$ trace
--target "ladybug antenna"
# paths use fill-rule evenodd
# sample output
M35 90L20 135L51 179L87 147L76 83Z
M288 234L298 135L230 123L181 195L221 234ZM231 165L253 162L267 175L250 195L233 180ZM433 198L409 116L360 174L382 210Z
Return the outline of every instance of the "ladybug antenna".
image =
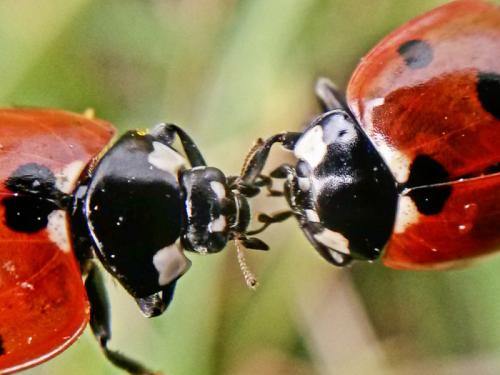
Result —
M243 243L240 238L235 238L234 241L237 253L237 257L240 268L241 271L245 280L246 285L251 289L255 290L258 286L258 282L254 274L250 270L246 261L245 255L242 247Z
M253 167L252 166L251 162L256 153L260 151L263 146L264 142L263 138L258 138L254 144L246 155L240 172L240 178L246 174L249 168Z

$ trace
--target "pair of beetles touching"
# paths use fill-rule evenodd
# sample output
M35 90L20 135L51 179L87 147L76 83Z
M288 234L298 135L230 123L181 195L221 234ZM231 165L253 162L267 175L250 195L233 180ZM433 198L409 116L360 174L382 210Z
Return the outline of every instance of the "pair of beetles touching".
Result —
M207 164L191 137L176 125L161 124L148 131L129 131L108 148L115 131L111 124L89 116L48 109L0 109L0 217L0 374L8 374L39 364L64 350L77 339L88 322L106 357L118 367L132 374L154 374L144 365L108 347L110 337L109 308L97 261L128 291L146 317L161 315L171 301L176 283L191 264L183 252L216 253L234 240L246 282L253 287L256 281L244 263L241 248L267 250L267 245L255 236L270 225L294 217L307 238L320 255L335 266L346 266L354 260L374 260L381 257L386 266L403 269L445 269L500 249L500 7L480 0L456 0L411 21L382 40L362 61L351 77L345 97L326 79L320 79L315 87L323 112L301 132L287 131L257 142L247 157L240 175L228 177L218 169ZM259 215L260 228L249 230L251 214L249 200L262 192L287 200L289 211ZM266 176L263 171L272 146L277 143L295 155L295 165L283 164ZM282 191L271 188L273 179L283 180Z

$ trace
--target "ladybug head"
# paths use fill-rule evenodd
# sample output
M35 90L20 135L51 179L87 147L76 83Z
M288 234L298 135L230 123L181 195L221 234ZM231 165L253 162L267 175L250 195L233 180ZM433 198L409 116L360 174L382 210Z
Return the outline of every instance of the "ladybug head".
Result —
M244 246L248 248L267 249L267 245L255 238L246 238L246 231L250 221L250 208L246 197L241 193L237 187L232 186L232 178L228 180L224 174L217 168L204 166L185 170L180 177L180 183L184 191L186 212L186 219L184 233L182 237L183 247L187 250L195 251L201 253L212 253L221 251L229 240L237 240Z
M245 262L241 247L250 249L267 250L268 246L259 239L252 237L247 237L246 233L250 220L250 209L247 198L239 189L235 182L236 178L227 178L218 168L202 166L183 171L180 177L180 183L184 192L186 213L183 234L181 238L183 247L188 250L204 254L217 252L221 251L229 240L234 240L238 253L238 259L247 284L253 289L256 285L256 280L249 270Z

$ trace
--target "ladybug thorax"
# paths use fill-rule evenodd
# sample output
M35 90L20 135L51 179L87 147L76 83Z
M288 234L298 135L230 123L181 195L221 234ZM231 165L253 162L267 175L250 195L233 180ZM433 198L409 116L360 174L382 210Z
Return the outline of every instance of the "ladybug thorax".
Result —
M296 206L300 207L302 212L298 212L299 220L303 220L313 227L312 240L331 250L333 259L336 251L354 258L371 259L377 258L390 235L394 221L397 199L397 194L394 180L381 158L367 137L356 122L349 114L341 110L335 110L322 115L306 129L296 143L293 151L298 160L296 168L298 186L294 189L288 189L289 199L295 199Z

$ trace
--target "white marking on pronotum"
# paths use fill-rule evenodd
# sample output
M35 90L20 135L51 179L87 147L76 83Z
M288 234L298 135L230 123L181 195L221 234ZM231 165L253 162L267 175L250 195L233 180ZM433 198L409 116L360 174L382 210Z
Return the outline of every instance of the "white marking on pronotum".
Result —
M314 237L317 241L331 249L333 249L339 252L349 255L350 253L349 247L349 243L348 239L344 237L341 233L335 232L328 229L324 229L324 230L314 235Z
M409 196L402 196L399 200L396 216L394 228L394 233L403 233L411 225L418 222L420 214L415 204Z
M208 231L211 233L217 232L221 232L225 229L226 225L226 219L224 216L220 215L219 216L211 221L208 226Z
M70 245L69 232L67 225L67 213L63 210L55 210L48 215L48 221L47 228L49 239L56 244L58 248L65 252L69 252L71 249Z
M357 135L354 126L352 122L348 121L341 115L334 115L329 118L327 123L324 125L323 130L324 134L323 137L323 141L328 145L334 143L337 145L344 145L346 146L350 144L355 140Z
M214 191L220 201L222 199L226 196L226 192L223 184L217 181L211 181L210 184L211 189Z
M310 167L314 168L322 162L327 152L327 146L323 140L323 131L322 126L318 125L305 132L299 139L296 144L294 149L294 153L296 157L303 160L308 163Z
M76 182L84 169L85 165L82 161L78 160L72 162L67 165L60 171L55 173L56 180L55 184L57 189L67 194L71 194L75 188Z
M174 243L159 250L153 257L153 263L159 274L158 282L160 286L165 286L185 273L191 267L191 262L184 254L177 244Z
M148 155L148 162L153 166L159 169L176 175L178 171L185 163L185 159L181 155L171 148L159 142L152 142L154 150Z

